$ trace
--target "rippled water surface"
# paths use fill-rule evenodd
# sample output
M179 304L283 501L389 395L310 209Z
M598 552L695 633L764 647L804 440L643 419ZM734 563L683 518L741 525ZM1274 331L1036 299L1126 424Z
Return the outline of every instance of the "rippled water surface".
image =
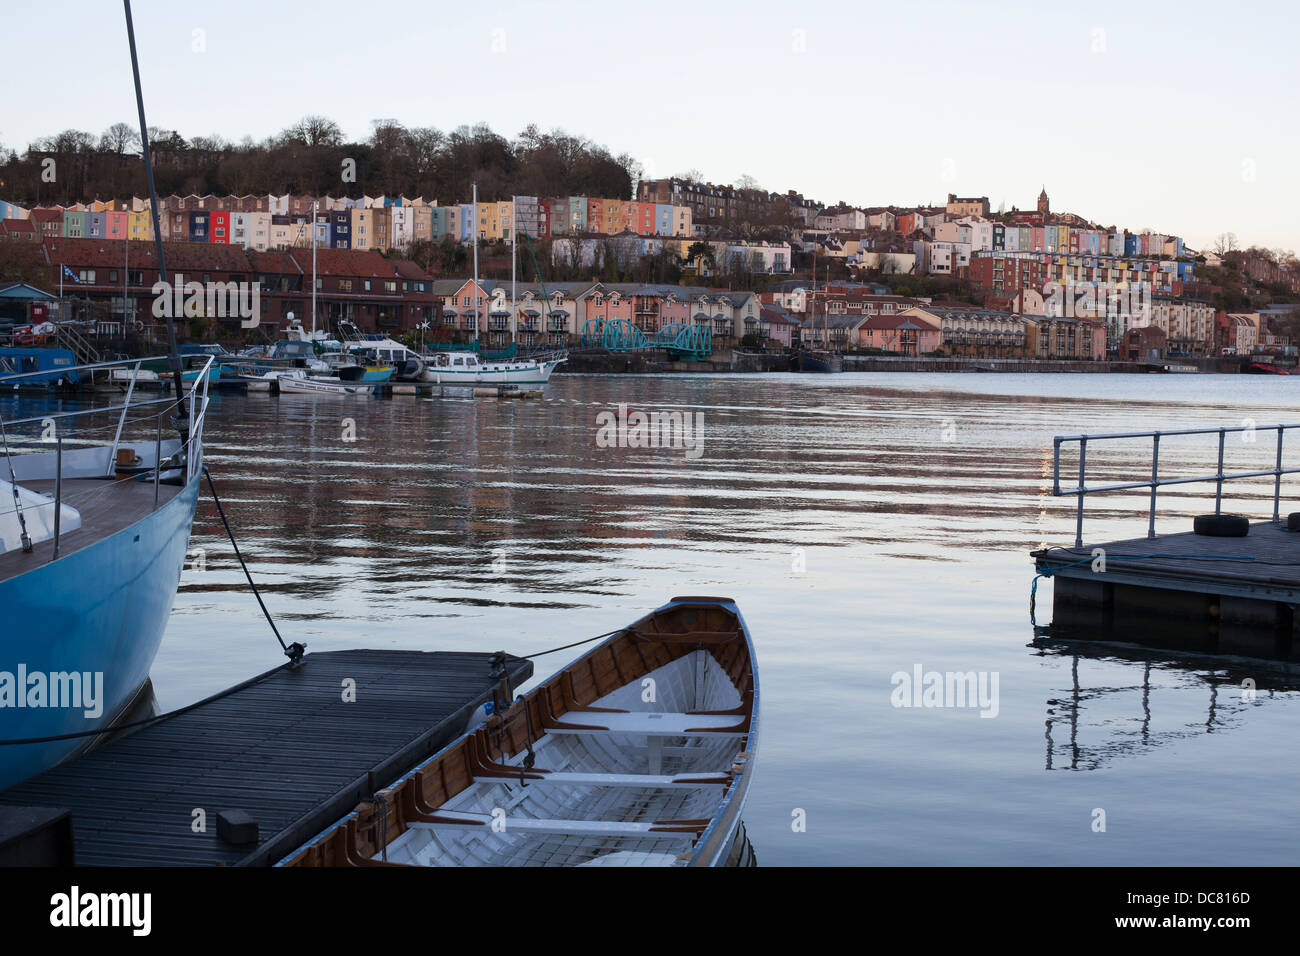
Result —
M618 628L676 594L723 594L736 598L756 639L762 697L762 743L745 818L761 864L986 864L1294 863L1300 844L1300 768L1292 756L1300 706L1292 690L1265 691L1248 703L1222 660L1036 640L1029 616L1030 549L1073 542L1074 501L1050 496L1053 434L1295 421L1300 379L1219 376L842 374L838 376L558 376L537 401L217 395L207 430L208 462L266 599L286 636L319 651L355 647L535 651ZM175 708L279 663L279 650L244 583L209 498L202 500L191 545L205 550L206 571L187 568L153 677L161 708ZM703 413L704 455L693 460L681 450L599 448L597 416L618 406ZM995 672L1000 696L995 718L970 708L901 708L891 705L892 674L922 670ZM1144 495L1090 502L1088 538L1136 537L1145 531ZM1137 479L1150 464L1143 444L1090 452L1090 473ZM1213 471L1214 439L1168 440L1160 454L1170 472ZM1206 504L1205 485L1162 494L1161 528L1183 531ZM1230 444L1229 459L1272 467L1272 436ZM1272 509L1268 482L1235 491L1236 508L1262 516ZM1050 581L1039 586L1038 617L1050 618ZM539 659L541 679L575 652ZM1096 808L1106 810L1106 833L1092 832ZM796 810L806 813L806 831L791 828Z

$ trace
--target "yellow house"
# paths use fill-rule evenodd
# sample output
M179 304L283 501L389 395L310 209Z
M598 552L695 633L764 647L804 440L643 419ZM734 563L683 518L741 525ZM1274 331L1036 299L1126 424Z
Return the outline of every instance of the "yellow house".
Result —
M603 218L603 231L609 235L615 235L623 231L625 227L624 217L625 219L624 201L616 199L601 199Z
M147 209L136 211L128 211L128 235L131 240L151 241L153 238L152 221L151 212Z
M372 226L371 231L371 242L367 248L378 250L387 250L393 246L392 233L391 208L384 206L376 206L370 210Z
M372 250L377 248L374 243L375 233L374 209L357 206L352 209L350 217L351 241L351 249L358 250Z

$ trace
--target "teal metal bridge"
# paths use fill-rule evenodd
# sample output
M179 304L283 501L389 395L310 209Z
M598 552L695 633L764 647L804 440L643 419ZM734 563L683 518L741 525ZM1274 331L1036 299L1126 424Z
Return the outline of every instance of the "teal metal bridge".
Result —
M581 342L584 347L599 347L618 352L657 349L665 349L673 358L689 361L708 359L712 352L711 328L705 323L685 324L681 323L669 324L650 337L633 323L623 319L596 319L587 319L581 330Z

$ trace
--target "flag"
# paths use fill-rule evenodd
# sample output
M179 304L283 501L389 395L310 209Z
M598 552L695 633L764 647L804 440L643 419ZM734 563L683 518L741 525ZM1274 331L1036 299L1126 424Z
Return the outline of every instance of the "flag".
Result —
M62 268L65 275L74 282L80 283L81 280L64 264Z

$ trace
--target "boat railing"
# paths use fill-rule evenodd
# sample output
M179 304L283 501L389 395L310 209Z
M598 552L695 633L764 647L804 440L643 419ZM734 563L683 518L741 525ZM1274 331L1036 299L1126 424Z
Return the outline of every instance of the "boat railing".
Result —
M1165 430L1056 436L1053 440L1053 496L1076 496L1076 548L1082 548L1085 499L1094 494L1141 489L1150 489L1147 538L1156 538L1155 525L1158 489L1169 486L1213 482L1215 486L1215 514L1222 514L1223 486L1229 481L1266 477L1273 477L1273 523L1280 523L1281 480L1283 475L1300 473L1300 467L1283 468L1284 435L1289 431L1300 428L1300 424L1282 424L1263 426L1248 423L1240 426L1212 428ZM1099 441L1150 439L1150 479L1092 485L1087 484L1088 447ZM1162 438L1217 434L1217 468L1214 472L1192 476L1160 477L1160 446ZM1225 472L1225 451L1228 434L1243 434L1243 442L1254 443L1256 435L1276 433L1274 468ZM1077 485L1068 489L1061 486L1062 465L1061 456L1062 446L1078 444Z
M216 357L207 356L192 385L179 399L173 394L154 398L134 399L135 388L143 363L168 360L167 355L92 363L60 370L95 375L98 371L129 370L124 400L120 403L66 411L45 411L38 415L16 418L0 417L0 438L6 466L0 470L0 476L20 487L22 479L16 478L13 464L15 456L10 441L19 437L24 426L39 426L43 432L37 444L53 444L54 511L51 560L57 559L60 544L64 470L64 437L59 426L66 422L83 423L90 419L118 413L112 426L112 435L104 473L97 477L116 480L136 480L135 473L124 479L118 477L118 453L125 427L153 421L154 455L152 474L154 511L158 508L161 474L177 465L164 466L163 447L163 422L168 415L184 411L174 419L182 440L180 446L167 460L178 459L182 470L182 484L187 484L202 468L202 439L209 399L209 377ZM0 389L48 374L48 370L0 375ZM22 504L15 487L14 503L10 511L22 515ZM24 531L23 550L31 550L30 540ZM150 409L149 414L129 416L143 409ZM96 426L90 426L83 431L93 432Z

